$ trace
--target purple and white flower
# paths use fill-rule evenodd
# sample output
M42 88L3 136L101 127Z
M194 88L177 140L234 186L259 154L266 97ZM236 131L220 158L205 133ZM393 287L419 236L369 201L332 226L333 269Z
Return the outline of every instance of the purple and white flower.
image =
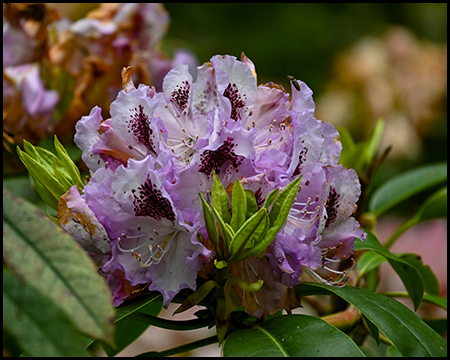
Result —
M90 169L92 178L81 195L109 236L111 251L102 264L102 270L111 285L116 305L125 299L128 294L113 275L119 271L130 285L150 284L148 289L162 292L165 307L182 288L195 290L197 273L205 263L212 261L213 252L197 240L197 233L205 226L199 194L210 197L214 172L226 188L239 178L244 188L253 191L259 208L273 188L282 188L301 176L301 185L285 225L267 250L262 260L252 259L247 266L260 270L272 290L276 281L288 290L301 282L302 273L306 272L318 280L329 284L342 285L348 281L348 274L335 266L352 257L354 238L364 239L365 235L352 215L361 191L356 172L338 164L341 148L338 131L331 125L315 119L312 92L305 83L298 81L299 88L292 86L292 97L279 85L270 83L257 86L255 66L244 54L240 62L234 56L217 56L198 68L195 82L187 65L178 64L164 77L162 93L141 84L137 89L128 85L111 105L111 118L103 121L100 108L95 108L77 123L75 141L83 152L83 159ZM254 311L259 315L273 312L273 308L291 308L281 301L267 306L267 311Z

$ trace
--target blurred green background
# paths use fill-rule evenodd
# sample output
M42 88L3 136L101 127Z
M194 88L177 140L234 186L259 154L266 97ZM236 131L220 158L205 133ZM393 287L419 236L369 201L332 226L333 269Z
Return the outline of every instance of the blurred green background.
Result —
M442 43L447 43L447 4L431 3L427 4L409 3L390 4L374 3L345 4L307 3L220 3L216 4L206 3L185 4L175 3L163 3L171 18L170 26L163 43L170 48L182 46L192 50L197 56L200 63L207 61L215 54L229 54L239 57L242 51L255 63L260 82L271 81L287 86L286 74L290 74L306 82L316 95L321 94L330 76L333 58L361 38L368 35L379 36L389 25L403 25L420 37Z

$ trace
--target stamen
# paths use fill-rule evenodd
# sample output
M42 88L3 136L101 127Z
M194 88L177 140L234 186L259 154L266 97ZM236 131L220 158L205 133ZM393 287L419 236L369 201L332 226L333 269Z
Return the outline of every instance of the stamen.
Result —
M163 241L159 244L154 245L147 242L155 239L150 237L145 240L141 243L133 248L129 249L123 248L122 244L122 238L125 238L123 239L141 238L146 235L133 235L131 236L124 234L117 239L117 244L120 251L124 252L129 253L136 258L139 262L141 266L147 267L153 264L158 264L162 259L165 253L169 251L171 243L171 239L175 236L177 232L166 235ZM159 233L155 228L154 230L155 234L159 235ZM144 262L143 257L147 258Z

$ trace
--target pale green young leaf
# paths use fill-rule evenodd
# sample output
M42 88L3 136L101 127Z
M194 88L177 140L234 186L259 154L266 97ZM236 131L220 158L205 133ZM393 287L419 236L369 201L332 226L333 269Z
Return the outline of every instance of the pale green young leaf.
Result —
M298 192L301 180L301 176L289 184L280 192L275 201L269 214L269 227L263 240L250 251L250 255L255 256L263 252L274 239L284 225L293 203Z
M212 199L212 204L217 210L221 216L225 223L230 223L231 219L229 207L230 207L230 200L228 195L225 189L215 173L213 171L213 182L211 195Z
M84 185L81 178L79 169L72 160L66 150L57 138L55 134L54 141L55 149L60 157L63 165L65 166L66 173L71 181L72 185L76 184L80 192L83 189Z
M238 178L233 185L231 204L232 202L232 212L230 225L234 229L235 233L244 223L246 219L247 211L247 202L245 192Z
M262 208L252 216L244 223L242 227L238 229L231 241L230 248L230 253L231 257L229 262L233 262L237 258L238 258L242 251L247 248L253 246L253 244L259 242L263 238L268 227L268 217L266 208Z
M214 217L213 213L211 211L210 207L205 200L202 194L200 192L199 195L202 205L205 224L209 239L214 246L217 256L220 260L222 257L222 252L219 245L219 236Z
M264 206L268 211L269 209L269 208L272 204L276 198L278 194L279 190L279 188L275 188L277 189L272 190L266 198L264 205Z
M56 210L57 210L59 200L61 195L63 195L67 190L53 174L53 169L49 170L31 157L31 156L21 150L17 146L17 150L19 157L28 170L35 184L37 191L46 204Z
M258 205L256 199L255 194L253 191L245 189L245 192L247 204L247 210L246 219L250 218L252 215L258 211Z

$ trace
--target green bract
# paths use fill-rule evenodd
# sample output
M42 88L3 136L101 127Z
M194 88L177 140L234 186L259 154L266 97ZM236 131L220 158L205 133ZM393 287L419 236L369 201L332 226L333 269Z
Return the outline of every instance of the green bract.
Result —
M215 174L214 175L211 198L213 203L209 205L201 194L199 194L203 207L205 223L209 238L215 247L217 260L216 265L222 268L227 264L238 262L250 256L256 256L262 254L278 233L286 221L288 215L299 188L301 177L289 184L280 193L277 188L269 194L264 205L258 211L254 193L248 190L244 190L239 180L235 181L231 195L231 216L229 208L230 202L227 192Z
M79 192L83 189L84 185L81 179L79 170L70 157L65 149L55 135L54 142L56 150L60 158L43 148L33 146L32 144L24 140L24 152L17 145L17 152L19 157L30 173L36 187L37 191L45 203L52 208L57 210L60 196L67 192L73 185L77 185Z

